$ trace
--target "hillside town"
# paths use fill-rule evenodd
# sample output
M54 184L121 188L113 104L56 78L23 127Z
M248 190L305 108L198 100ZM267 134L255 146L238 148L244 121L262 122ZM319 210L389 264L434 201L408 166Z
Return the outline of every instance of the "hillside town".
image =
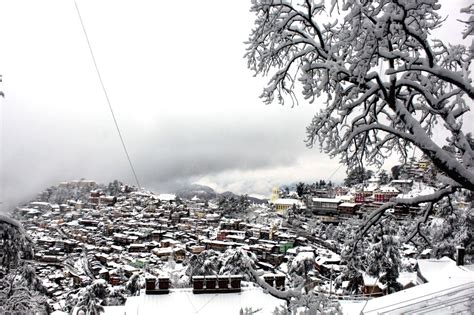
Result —
M350 230L348 226L362 222L369 212L393 198L408 195L422 195L433 190L427 174L431 171L428 163L421 161L405 167L398 179L381 182L380 177L375 175L362 183L349 188L322 183L304 188L300 186L295 190L274 188L270 200L250 203L246 196L227 194L208 200L205 195L182 198L176 194L156 194L114 181L106 187L88 179L61 183L42 192L35 200L15 209L13 216L21 222L34 244L33 256L24 259L35 262L36 273L46 293L50 310L60 314L77 310L81 292L100 285L104 292L97 303L105 307L105 314L131 314L143 302L141 314L153 314L153 304L173 306L174 300L166 301L166 295L190 294L201 300L201 294L226 294L227 298L244 294L264 296L258 300L247 299L235 304L236 312L247 307L265 309L268 313L285 304L268 291L268 286L282 292L296 285L295 277L306 278L304 290L323 293L339 303L340 312L350 314L364 302L370 301L368 308L379 299L396 296L389 288L389 283L367 273L362 273L356 290L350 289L353 279L347 277L347 261L344 257L345 241L338 238L337 231ZM468 288L455 298L470 301L474 290L472 261L465 259L473 254L460 243L455 252L436 253L428 247L421 251L409 243L403 243L399 249L401 269L396 274L396 282L400 292L425 284L427 288L441 281L447 290L456 285L462 285ZM407 222L419 211L418 207L395 209L391 214L396 221ZM457 206L467 208L472 201L456 199ZM452 295L442 294L439 299L450 301Z

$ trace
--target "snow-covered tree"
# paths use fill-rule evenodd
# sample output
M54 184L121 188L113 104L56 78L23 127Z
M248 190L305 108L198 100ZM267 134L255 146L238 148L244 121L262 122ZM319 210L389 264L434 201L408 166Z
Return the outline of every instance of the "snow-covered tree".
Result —
M313 270L314 270L314 266L315 256L313 252L300 252L291 262L289 270L289 273L292 274L294 273L302 277L307 278L308 278L308 273Z
M22 255L28 255L32 250L29 237L24 230L20 222L17 221L12 218L2 215L0 215L0 246L2 255L0 262L0 269L4 269L8 272L12 268L18 267L21 262Z
M78 296L78 300L76 306L77 309L84 311L86 315L98 315L103 312L104 312L103 303L107 296L108 290L108 286L104 279L98 279L100 280L95 280L92 284L80 290Z
M400 290L401 286L397 281L401 265L400 243L397 231L398 230L393 227L394 225L389 218L387 218L378 225L373 234L374 239L369 248L367 254L367 261L365 267L366 272L370 275L378 278L380 282L387 285L387 289L389 293L395 292Z
M464 31L463 32L463 38L465 38L468 36L473 36L474 34L474 4L470 4L469 6L461 9L462 14L463 13L466 13L470 15L468 19L466 20L462 20L462 22L466 24L466 27ZM474 42L472 45L474 46Z
M218 274L221 264L219 257L219 253L213 250L206 250L197 255L193 255L183 263L187 265L187 267L185 274L189 277L204 275L214 275Z
M441 202L437 210L437 216L428 222L426 226L422 228L419 234L418 239L428 247L433 249L432 256L439 258L443 256L454 258L456 253L456 246L463 246L466 250L466 255L465 257L466 263L471 263L474 259L473 255L474 249L473 235L474 227L474 208L463 210L458 209L451 204L450 199L446 201ZM454 197L460 198L458 195Z
M379 176L380 181L380 185L381 184L383 185L388 184L388 183L390 179L388 173L387 174L386 170L381 170L378 176Z
M304 288L310 279L305 279L295 274L293 276L290 286L287 286L285 290L279 290L270 285L261 277L263 273L258 273L254 268L250 261L247 260L245 266L248 273L252 276L253 280L271 295L286 302L286 307L281 307L274 310L273 314L283 315L292 314L307 315L312 314L316 315L327 314L342 314L339 303L327 297L325 294L313 291L305 292Z
M474 53L463 45L452 45L435 38L433 33L442 25L444 18L439 14L440 4L436 1L401 0L347 1L332 0L330 7L326 8L323 1L254 0L251 9L256 15L255 28L251 31L246 54L249 68L257 74L270 75L271 79L261 96L266 103L296 101L296 91L300 86L304 97L311 102L316 101L321 108L307 128L307 144L311 147L318 143L331 156L338 156L350 169L365 164L381 166L387 157L395 153L404 161L412 148L417 147L444 175L437 178L441 185L437 191L422 198L398 199L374 211L361 231L361 236L381 220L386 210L398 205L415 205L425 202L434 203L461 188L474 190L473 153L465 133L464 117L474 96L470 67ZM448 154L442 147L447 143L459 150L459 160ZM433 135L448 134L446 143L435 143ZM431 213L432 207L426 207L424 215Z
M367 180L371 178L373 174L373 170L367 170L361 167L356 167L348 172L347 176L344 181L344 185L349 187L354 186L354 185L363 183Z
M246 281L251 281L252 277L249 273L247 268L248 264L255 266L257 259L256 255L253 253L245 250L241 248L235 249L227 249L220 258L221 263L221 267L219 271L219 275L242 275Z
M31 313L48 313L48 305L46 302L45 290L41 282L36 275L34 268L25 262L22 257L31 253L30 238L25 232L21 223L7 216L0 215L0 251L3 257L0 263L0 313L22 314Z
M129 291L131 296L139 295L141 286L141 277L138 273L135 273L129 278L125 286L125 288Z
M122 192L124 184L118 181L119 180L114 180L114 181L109 183L106 191L108 195L115 196L119 196Z
M241 196L232 195L230 196L220 195L217 201L219 208L224 216L230 216L232 217L241 215L244 212L250 207L250 203L247 195L239 195Z

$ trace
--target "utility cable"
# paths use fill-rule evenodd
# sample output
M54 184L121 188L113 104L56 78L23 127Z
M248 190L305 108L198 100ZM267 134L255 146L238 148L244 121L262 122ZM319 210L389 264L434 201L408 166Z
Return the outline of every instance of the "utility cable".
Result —
M332 171L334 172L328 177L328 181L330 181L332 178L339 170L343 165L344 164L340 164L335 170L336 171Z
M95 68L97 74L100 82L110 110L117 132L121 142L128 161L132 172L137 184L137 185L140 190L141 186L136 173L132 162L123 138L109 98L98 67L86 30L76 1L74 2L79 19L86 39L89 49Z

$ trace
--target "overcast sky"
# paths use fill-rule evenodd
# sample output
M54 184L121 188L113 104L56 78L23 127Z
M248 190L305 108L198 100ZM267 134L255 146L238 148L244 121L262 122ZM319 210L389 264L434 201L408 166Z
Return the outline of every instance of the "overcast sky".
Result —
M143 186L157 192L169 192L185 182L196 182L209 185L219 191L231 190L235 192L269 195L274 185L299 181L312 181L330 177L339 167L337 160L331 160L317 149L307 149L304 144L305 128L318 108L303 101L295 107L275 105L265 106L258 97L267 79L255 78L246 66L244 42L247 38L253 22L249 1L194 1L101 1L77 0L78 5L106 88L138 176ZM0 27L1 31L0 72L4 77L0 87L6 95L1 104L1 184L4 209L32 196L43 189L60 181L87 178L106 183L114 179L133 184L134 180L120 142L98 79L73 1L12 1L0 1ZM439 36L460 42L461 25L452 18ZM443 11L454 16L468 0L450 1ZM345 178L345 168L340 168L332 177L333 182Z

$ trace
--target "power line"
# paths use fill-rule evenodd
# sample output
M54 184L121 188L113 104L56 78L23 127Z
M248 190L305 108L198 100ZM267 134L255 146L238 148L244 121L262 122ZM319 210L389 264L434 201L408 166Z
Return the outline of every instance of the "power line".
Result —
M110 101L107 92L100 74L99 70L88 36L76 1L74 2L79 19L86 39L92 59L100 82L108 104L113 120L125 153L130 166L132 172L139 189L141 186L136 173L132 162L127 149L123 138L117 121Z
M328 181L332 179L332 178L339 170L342 166L345 166L342 164L340 164L334 172L333 170L333 173L329 176Z

